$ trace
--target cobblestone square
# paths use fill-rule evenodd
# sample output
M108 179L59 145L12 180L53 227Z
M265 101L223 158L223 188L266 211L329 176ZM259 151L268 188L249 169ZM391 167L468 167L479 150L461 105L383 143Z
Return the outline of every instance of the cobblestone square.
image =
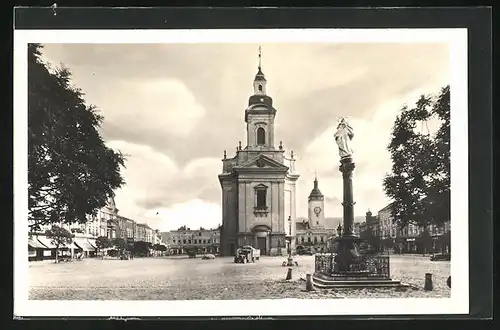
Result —
M66 263L29 263L29 300L175 300L260 299L301 298L305 299L332 298L362 298L449 297L450 291L445 282L450 273L450 262L431 262L428 257L393 255L391 259L391 272L392 277L412 286L404 289L352 289L320 290L310 293L304 291L305 283L301 278L314 271L314 256L298 256L294 259L299 263L299 267L294 267L292 281L285 281L287 268L280 266L286 257L263 257L255 263L243 264L234 264L232 258L218 258L214 260L208 260L180 258L138 258L131 260L112 260L88 259ZM423 291L424 277L428 272L433 274L434 290L429 292Z

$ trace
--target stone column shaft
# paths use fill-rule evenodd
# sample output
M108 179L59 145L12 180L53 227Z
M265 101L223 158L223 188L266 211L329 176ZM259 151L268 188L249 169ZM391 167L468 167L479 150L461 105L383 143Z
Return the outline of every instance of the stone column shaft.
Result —
M354 236L353 230L354 218L354 209L353 192L352 175L355 165L352 161L352 158L341 159L341 164L339 169L342 173L343 179L343 234L345 237Z

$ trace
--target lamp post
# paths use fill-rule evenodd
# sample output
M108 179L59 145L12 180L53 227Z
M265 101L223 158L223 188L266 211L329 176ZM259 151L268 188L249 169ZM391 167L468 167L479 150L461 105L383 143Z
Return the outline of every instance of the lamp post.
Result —
M288 219L289 223L289 228L288 247L288 253L287 266L293 266L292 248L291 243L292 245L292 220L290 215Z

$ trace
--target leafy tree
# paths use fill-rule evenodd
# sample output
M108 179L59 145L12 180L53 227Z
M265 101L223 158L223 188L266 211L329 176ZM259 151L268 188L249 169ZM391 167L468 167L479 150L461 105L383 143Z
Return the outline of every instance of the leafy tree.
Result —
M141 256L145 256L149 255L150 248L152 247L151 243L143 241L136 241L134 244L133 250L134 254Z
M160 252L165 252L167 249L167 247L161 244L155 244L152 246L153 250Z
M31 230L39 230L42 225L57 223L70 223L77 222L84 223L100 208L104 207L109 197L113 195L113 191L123 185L124 181L120 174L120 166L124 166L125 161L123 155L107 147L100 135L98 129L103 119L94 105L87 106L82 91L71 84L71 74L68 68L63 67L52 69L41 58L41 44L29 44L28 49L28 163L29 221Z
M184 225L180 227L176 230L180 231L184 231L187 230L186 226Z
M112 246L112 242L111 241L108 237L104 236L98 236L96 240L96 246L98 250L98 252L103 249L109 248Z
M84 231L80 228L72 228L71 231L73 233L83 233Z
M403 107L398 115L394 124L390 143L388 149L391 155L392 165L392 172L384 178L384 190L387 196L392 199L391 210L393 216L401 229L411 222L426 231L431 223L440 226L450 219L450 109L449 101L450 93L449 86L445 86L436 98L422 95L414 108ZM438 120L441 124L437 132L433 136L428 132L418 132L417 127L425 124L432 119Z
M429 252L433 252L432 249L432 237L430 234L428 230L423 230L420 234L421 239L422 243L422 254L428 253Z
M122 238L116 238L112 240L112 244L115 248L115 249L119 251L120 255L127 249L128 245L126 241Z
M61 227L56 225L52 225L51 229L46 230L45 235L49 240L50 238L52 245L53 243L56 247L56 254L55 261L57 264L58 260L58 257L59 247L62 246L71 244L73 240L74 234L73 234L64 228Z

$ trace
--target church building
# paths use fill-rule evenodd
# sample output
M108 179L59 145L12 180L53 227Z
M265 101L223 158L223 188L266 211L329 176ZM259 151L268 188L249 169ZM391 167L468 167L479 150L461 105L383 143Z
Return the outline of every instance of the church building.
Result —
M273 106L273 99L266 94L267 82L261 67L261 56L259 47L259 61L258 70L253 83L253 95L249 96L248 106L245 111L244 117L246 125L246 144L243 148L240 141L237 147L235 156L229 159L224 150L223 170L219 177L222 190L222 222L220 251L222 256L233 256L237 248L246 245L250 245L261 250L261 255L282 255L287 253L287 238L291 237L291 249L295 253L295 202L296 182L299 177L295 172L294 167L295 161L292 150L290 158L285 157L285 151L281 142L276 148L274 126L277 110Z

